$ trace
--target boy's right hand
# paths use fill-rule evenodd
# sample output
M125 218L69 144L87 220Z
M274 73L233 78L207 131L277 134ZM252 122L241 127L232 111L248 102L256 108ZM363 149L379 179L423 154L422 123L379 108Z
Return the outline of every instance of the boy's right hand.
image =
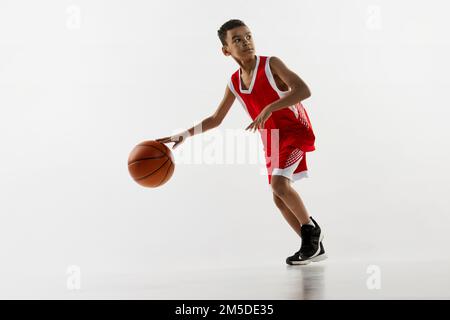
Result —
M172 145L172 149L174 149L179 145L185 141L186 137L185 137L182 135L173 135L173 136L156 139L155 141L162 143L168 143L175 142L173 146Z

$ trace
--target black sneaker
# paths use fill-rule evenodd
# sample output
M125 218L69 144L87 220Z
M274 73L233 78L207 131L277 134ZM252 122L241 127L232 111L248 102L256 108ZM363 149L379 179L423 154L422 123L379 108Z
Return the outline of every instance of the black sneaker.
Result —
M320 252L320 244L323 238L323 234L319 225L311 216L310 218L315 225L314 226L307 224L301 226L301 237L302 241L300 250L299 251L300 255L305 259L310 259L316 257Z
M321 242L320 245L320 250L319 254L311 259L312 262L317 262L322 261L328 258L327 254L326 254L324 249L323 242Z
M286 259L286 263L290 265L305 265L310 263L311 262L318 262L327 259L327 256L325 252L324 247L322 242L320 242L320 250L319 254L312 258L302 258L300 254L300 251L296 252L293 256L291 256Z

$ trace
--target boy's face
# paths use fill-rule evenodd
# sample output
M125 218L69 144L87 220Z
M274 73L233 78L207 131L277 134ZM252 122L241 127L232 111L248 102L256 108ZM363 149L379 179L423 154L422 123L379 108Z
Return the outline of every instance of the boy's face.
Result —
M230 55L237 59L243 59L248 58L253 56L255 52L255 48L252 37L251 32L247 26L240 26L227 31L226 45L222 47L223 55L229 56Z

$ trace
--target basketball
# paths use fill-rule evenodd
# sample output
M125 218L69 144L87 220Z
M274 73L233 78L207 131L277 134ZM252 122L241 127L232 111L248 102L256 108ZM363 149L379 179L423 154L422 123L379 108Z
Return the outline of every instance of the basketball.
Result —
M137 183L145 187L155 188L163 185L170 179L173 174L175 165L173 156L171 151L165 144L152 140L142 142L135 146L129 155L128 162L128 169L131 176Z

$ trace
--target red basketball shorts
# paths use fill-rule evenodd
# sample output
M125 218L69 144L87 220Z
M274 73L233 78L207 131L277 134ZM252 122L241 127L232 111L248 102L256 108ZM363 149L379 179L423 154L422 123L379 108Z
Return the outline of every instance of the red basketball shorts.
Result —
M281 150L280 149L278 161L273 157L269 157L266 165L268 173L268 182L270 185L272 175L278 175L283 176L291 180L291 181L295 181L308 176L308 170L306 160L306 153L298 148L293 147L289 147Z

